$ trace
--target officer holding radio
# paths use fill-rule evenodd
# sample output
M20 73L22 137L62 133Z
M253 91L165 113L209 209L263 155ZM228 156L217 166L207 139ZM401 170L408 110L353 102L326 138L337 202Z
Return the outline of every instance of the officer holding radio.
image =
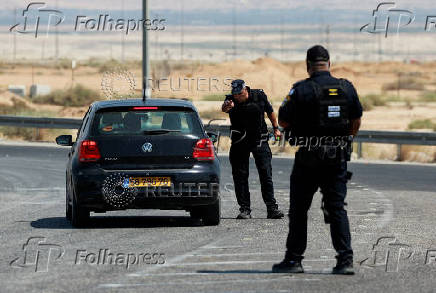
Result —
M281 136L278 126L277 119L272 107L267 98L266 94L261 89L250 89L243 80L235 80L231 82L232 90L231 95L227 95L222 107L222 111L229 114L231 125L231 140L232 142L229 155L237 200L240 207L240 213L236 219L247 219L251 218L250 194L248 182L249 172L249 161L250 153L254 154L253 155L260 179L262 196L267 208L267 218L274 219L279 219L284 217L283 212L279 210L274 195L274 191L272 177L272 168L271 164L272 154L268 142L268 131L264 116L265 112L272 123L274 130L274 135L277 137Z
M355 136L360 126L362 110L355 88L349 81L331 76L329 54L324 47L317 45L307 51L306 65L309 78L295 83L279 110L279 124L288 132L287 139L291 140L297 137L310 138L302 141L316 141L316 144L305 144L301 145L296 155L290 181L290 189L289 232L286 245L287 249L284 260L272 267L273 272L303 273L302 261L307 242L307 213L311 205L314 193L320 188L323 195L322 204L325 220L330 226L332 242L337 254L337 264L333 269L333 274L354 274L353 265L353 254L349 224L347 213L344 208L347 189L346 184L351 177L351 173L347 171L347 163L349 159L351 144L350 136Z

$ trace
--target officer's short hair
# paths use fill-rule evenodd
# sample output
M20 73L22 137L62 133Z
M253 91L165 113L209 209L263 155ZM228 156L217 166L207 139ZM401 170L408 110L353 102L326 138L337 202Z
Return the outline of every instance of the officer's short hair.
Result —
M329 61L330 59L328 50L323 47L324 46L319 45L315 45L307 50L307 55L306 60L309 65L314 66L318 65L322 65Z

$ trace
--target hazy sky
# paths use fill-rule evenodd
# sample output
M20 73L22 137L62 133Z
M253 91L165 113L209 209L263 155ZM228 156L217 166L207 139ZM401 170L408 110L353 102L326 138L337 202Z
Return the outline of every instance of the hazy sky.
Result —
M181 8L181 2L183 1L185 10L198 9L231 9L235 4L238 9L280 9L302 7L313 9L318 7L336 9L334 8L351 9L363 9L368 10L375 9L378 4L385 1L380 1L370 0L366 1L346 0L333 0L329 1L321 0L300 1L280 0L223 0L219 1L213 0L149 0L149 5L155 9L166 9L177 10ZM58 0L59 8L94 9L104 8L104 10L117 10L121 8L122 4L122 0ZM434 0L416 0L412 1L401 0L397 1L391 1L396 3L398 7L406 9L419 8L424 9L428 8L431 13L436 14L436 5ZM23 8L33 1L13 0L1 0L3 9ZM142 0L124 0L125 9L140 9L142 4ZM38 1L47 3L48 6L54 7L57 0L38 0Z

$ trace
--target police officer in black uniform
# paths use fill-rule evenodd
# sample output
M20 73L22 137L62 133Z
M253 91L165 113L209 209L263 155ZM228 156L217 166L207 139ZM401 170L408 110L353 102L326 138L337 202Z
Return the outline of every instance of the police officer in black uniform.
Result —
M322 195L322 206L325 222L330 224L332 242L337 254L337 263L333 270L333 274L354 274L353 265L353 254L349 224L346 210L344 208L347 189L346 184L351 177L351 173L347 171L347 162L351 153L351 145L352 137L356 135L360 126L360 119L362 115L362 109L355 88L349 81L331 76L330 70L329 52L323 47L318 45L308 49L306 61L309 78L295 84L279 110L279 123L286 131L286 138L292 144L300 146L296 155L292 173L290 179L290 189L289 232L286 245L287 249L284 260L272 267L273 272L303 273L302 261L307 242L307 213L311 205L314 193L320 188Z
M284 218L284 214L278 208L274 195L271 164L272 154L268 142L268 131L263 114L266 112L273 126L275 136L280 136L276 115L263 90L257 89L250 89L243 80L235 80L231 82L232 90L232 95L227 95L222 107L222 111L229 114L231 123L231 145L229 157L232 168L232 172L237 200L240 207L240 213L236 219L247 219L251 218L250 195L248 182L249 172L249 161L250 153L252 153L258 170L261 186L262 197L267 207L267 218L276 219Z

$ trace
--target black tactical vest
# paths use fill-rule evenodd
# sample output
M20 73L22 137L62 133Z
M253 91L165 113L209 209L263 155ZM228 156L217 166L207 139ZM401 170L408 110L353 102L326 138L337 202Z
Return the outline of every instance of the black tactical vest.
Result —
M323 86L310 79L309 82L312 86L314 90L316 98L316 107L317 115L315 116L318 121L314 124L317 126L316 134L323 136L343 136L348 135L350 127L348 103L345 81L341 79L339 79L337 84L323 85Z
M239 141L244 135L244 140L249 143L253 143L258 142L267 131L267 127L264 118L264 100L258 95L262 94L257 90L250 90L250 97L248 101L242 104L238 104L230 114L231 126L231 130L233 130L231 137L232 141Z

